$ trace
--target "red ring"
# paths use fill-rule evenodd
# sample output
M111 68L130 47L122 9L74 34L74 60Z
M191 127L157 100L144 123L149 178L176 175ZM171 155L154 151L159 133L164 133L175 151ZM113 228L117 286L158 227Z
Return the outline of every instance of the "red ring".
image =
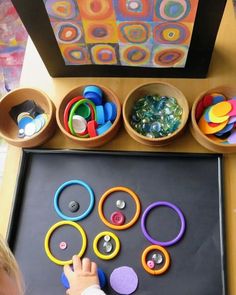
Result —
M97 135L96 129L97 127L98 126L96 121L94 120L90 120L92 121L89 121L87 126L88 132L91 138L92 137L96 137Z
M73 104L82 99L84 99L84 97L82 96L78 96L70 100L68 104L67 104L65 109L64 112L63 120L64 122L64 126L67 132L71 134L71 132L68 125L69 113ZM94 110L93 109L91 105L89 103L89 107L91 112L91 119L94 120L95 118ZM83 135L87 134L87 131L83 131L85 132L79 134L79 135Z

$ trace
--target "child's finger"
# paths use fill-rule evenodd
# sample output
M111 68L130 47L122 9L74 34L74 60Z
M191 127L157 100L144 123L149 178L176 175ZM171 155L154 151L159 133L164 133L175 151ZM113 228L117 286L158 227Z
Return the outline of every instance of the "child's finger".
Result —
M64 265L64 272L67 278L69 277L69 276L72 272L71 267L68 265Z
M78 271L81 270L82 266L81 265L81 259L76 255L75 254L72 258L74 271Z
M97 274L97 264L94 262L92 262L91 265L91 271L93 274Z
M83 258L82 263L82 270L85 272L91 272L91 263L90 259L87 258Z

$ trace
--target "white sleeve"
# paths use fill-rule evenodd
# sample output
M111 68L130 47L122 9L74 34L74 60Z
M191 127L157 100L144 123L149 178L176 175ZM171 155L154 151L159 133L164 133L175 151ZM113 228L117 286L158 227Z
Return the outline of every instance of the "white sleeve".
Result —
M99 285L93 285L89 287L82 292L81 295L107 295L101 290Z

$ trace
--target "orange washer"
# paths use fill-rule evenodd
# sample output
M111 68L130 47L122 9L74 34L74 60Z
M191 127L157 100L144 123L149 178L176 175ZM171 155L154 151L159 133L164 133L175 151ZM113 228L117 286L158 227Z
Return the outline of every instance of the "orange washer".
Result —
M151 245L144 250L142 254L141 260L143 268L150 274L153 275L160 275L167 271L170 265L170 256L166 249L161 246L157 245ZM158 250L163 253L165 258L165 262L162 268L157 270L150 269L147 265L146 258L149 252L153 250Z
M99 216L103 223L109 227L110 228L117 230L124 230L129 228L133 225L135 224L139 217L141 210L141 206L139 198L132 190L126 187L113 187L105 192L102 196L99 202L98 207L98 212ZM131 221L123 225L115 225L107 221L107 220L104 215L103 210L103 205L105 201L109 196L111 194L114 192L118 192L116 191L122 191L127 193L134 199L136 206L136 211L134 216Z

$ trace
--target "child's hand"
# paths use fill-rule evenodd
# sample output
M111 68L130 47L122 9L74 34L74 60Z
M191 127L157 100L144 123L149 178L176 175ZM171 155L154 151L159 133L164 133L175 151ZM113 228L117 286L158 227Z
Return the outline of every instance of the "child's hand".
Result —
M64 272L68 280L70 285L70 289L67 290L66 294L71 295L80 295L84 290L93 285L98 285L99 287L99 282L97 272L97 267L96 263L92 262L87 258L83 258L82 261L79 257L75 255L72 259L73 261L73 271L69 265L65 265L64 268Z

